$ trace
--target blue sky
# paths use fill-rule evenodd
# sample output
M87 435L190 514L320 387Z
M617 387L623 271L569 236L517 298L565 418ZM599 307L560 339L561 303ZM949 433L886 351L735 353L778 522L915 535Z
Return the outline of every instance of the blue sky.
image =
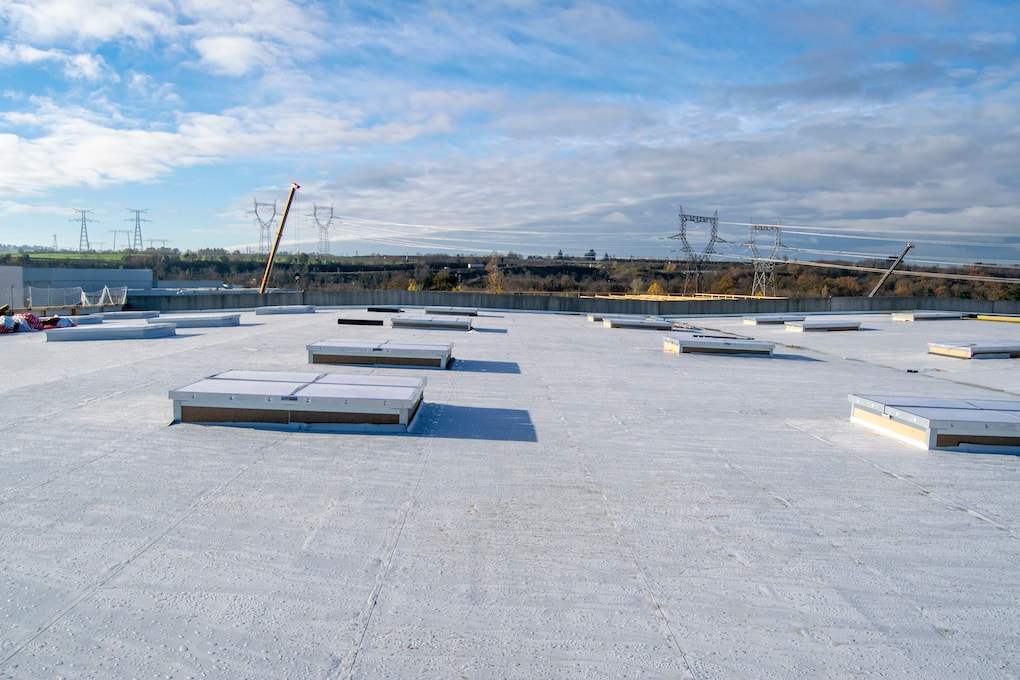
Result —
M79 248L80 222L74 209L87 209L93 247L127 246L135 209L144 210L143 236L182 250L209 247L257 251L261 235L253 214L255 201L283 206L291 181L301 184L284 236L283 249L316 252L319 234L312 212L333 206L330 251L334 254L445 252L464 253L580 254L590 248L619 257L679 256L677 213L719 214L722 257L748 257L748 222L782 225L786 258L893 256L912 240L911 262L1020 261L1020 15L1014 1L759 2L750 0L640 1L395 1L0 0L0 243ZM707 245L707 233L687 231L693 249Z

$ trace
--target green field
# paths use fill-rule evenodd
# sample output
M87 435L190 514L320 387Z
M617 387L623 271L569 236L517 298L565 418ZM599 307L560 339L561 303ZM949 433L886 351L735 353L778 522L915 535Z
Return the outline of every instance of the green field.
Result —
M29 253L28 255L30 260L55 260L78 261L82 260L110 262L119 262L125 258L125 253L113 253L93 252L83 253L69 252L65 253L59 252L49 252L47 253Z

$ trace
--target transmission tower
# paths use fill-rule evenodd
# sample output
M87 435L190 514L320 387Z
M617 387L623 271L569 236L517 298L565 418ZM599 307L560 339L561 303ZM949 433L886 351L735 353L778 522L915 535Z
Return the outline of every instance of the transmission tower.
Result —
M109 233L113 234L113 251L116 252L117 250L116 246L118 234L124 234L128 236L129 242L132 232L129 230L108 230L108 234Z
M684 213L681 206L679 212L679 233L668 238L680 239L687 266L684 287L684 291L686 295L688 282L693 276L695 292L698 293L701 274L703 273L702 266L715 252L715 245L724 241L718 237L718 210L712 217L692 215ZM688 239L687 230L688 224L708 224L710 228L709 241L701 253L696 252Z
M141 227L141 222L151 222L151 220L141 218L141 214L147 212L147 210L132 209L128 209L128 211L134 213L134 218L125 221L134 221L134 230L132 248L133 250L141 252L144 248Z
M334 209L332 203L328 208L324 206L321 207L313 203L313 213L309 216L313 218L318 230L318 244L317 255L320 257L329 255L329 231L331 228L334 217Z
M751 251L754 268L754 273L752 287L752 296L762 295L760 296L776 295L776 287L774 273L777 254L783 246L781 240L781 228L773 225L759 225L751 223L749 230L749 238L748 245ZM772 233L774 240L768 255L763 257L757 246L756 237L759 232Z
M74 209L75 212L79 213L79 217L72 220L71 221L80 223L80 240L79 251L84 252L91 250L88 233L88 223L96 221L87 216L95 210L78 209Z
M277 213L276 202L269 203L254 201L254 210L247 214L254 214L256 224L260 227L259 254L268 254L270 249L271 239L271 226L275 219ZM267 217L263 217L263 214L271 209L272 214Z

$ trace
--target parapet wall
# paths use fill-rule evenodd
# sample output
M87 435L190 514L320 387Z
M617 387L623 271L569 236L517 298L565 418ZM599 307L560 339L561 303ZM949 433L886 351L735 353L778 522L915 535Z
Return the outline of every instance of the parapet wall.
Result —
M251 289L233 289L220 291L184 291L180 294L156 293L152 291L129 291L126 308L172 312L210 310L243 309L274 305L311 305L325 307L399 306L404 307L446 306L538 312L631 314L663 316L764 314L769 313L840 313L924 310L937 310L992 314L1020 314L1020 301L993 301L927 297L852 297L830 298L701 300L656 300L566 296L378 290L368 291L334 292L271 291L261 295Z

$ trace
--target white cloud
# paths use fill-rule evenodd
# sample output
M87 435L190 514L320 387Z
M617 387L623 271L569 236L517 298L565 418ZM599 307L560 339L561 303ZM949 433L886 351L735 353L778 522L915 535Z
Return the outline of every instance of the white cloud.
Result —
M110 68L102 56L88 53L70 53L57 49L40 49L22 44L16 45L0 43L0 66L8 65L12 66L40 64L49 62L63 65L63 73L69 78L96 81L104 79L115 81L119 79L115 71Z
M94 46L115 42L145 46L160 42L172 54L194 49L200 58L200 65L222 75L239 76L268 65L286 65L297 59L311 59L328 44L313 29L323 30L316 6L295 4L286 0L255 0L251 2L172 2L168 0L91 0L87 4L74 0L9 0L6 4L6 16L10 30L10 38L15 44L53 46ZM0 64L5 54L0 47ZM21 46L7 49L27 50Z
M98 81L104 78L108 78L115 81L120 79L116 73L110 70L101 56L90 54L78 54L67 57L65 61L65 74L70 78Z
M297 158L341 147L350 148L402 144L422 135L448 133L451 129L451 118L443 110L417 102L411 118L378 121L367 126L362 120L342 117L328 100L290 99L263 108L237 107L218 113L178 113L176 129L165 130L160 126L126 118L115 105L97 99L92 102L94 108L64 107L52 100L36 99L32 111L0 113L0 119L17 128L42 131L33 136L4 135L0 140L0 154L7 160L0 168L0 191L16 194L36 194L61 187L80 186L106 186L120 182L148 182L167 177L176 170L199 164L287 156ZM135 87L148 86L146 78L135 78Z
M627 13L604 3L581 1L558 8L554 6L548 11L538 13L532 24L544 37L555 42L583 42L598 48L615 48L629 45L651 38L654 34L653 27L644 21L635 19Z
M18 76L37 69L47 82L45 102L28 79L7 83L9 110L0 113L7 136L0 138L0 191L19 196L70 187L111 187L158 181L188 182L188 167L219 163L224 184L245 171L314 176L321 200L343 197L344 210L381 220L499 229L502 240L538 238L533 232L618 234L670 232L679 202L697 212L718 209L730 219L831 221L844 227L917 228L925 215L983 215L1002 231L1019 188L1013 167L1020 148L1016 125L1020 86L1016 81L1015 31L1005 22L968 23L957 13L951 33L928 31L935 20L924 11L924 30L894 32L909 13L862 27L864 9L836 17L806 6L782 13L814 31L744 35L730 42L703 28L725 18L718 31L735 35L755 21L775 30L752 2L692 3L682 11L591 0L501 3L377 5L362 13L347 4L279 1L91 2L94 17L70 0L8 0L5 10L12 41L0 44L0 68L19 65ZM53 76L63 67L65 92Z
M65 57L64 53L58 50L50 49L45 50L22 44L0 43L0 66L7 65L34 64L49 61L63 61Z
M67 119L59 132L33 140L24 140L11 135L0 136L0 153L6 158L18 158L17 163L0 165L0 191L10 195L41 195L56 186L85 186L97 187L127 181L150 181L167 173L166 152L175 146L175 136L168 134L101 128L87 121Z
M256 68L269 62L270 56L255 40L244 36L230 35L232 36L214 36L199 38L194 45L201 58L199 65L210 69L215 73L231 76L242 76Z
M173 83L159 82L149 74L132 71L127 74L126 81L129 89L135 96L147 101L155 102L159 105L174 104L181 104L181 98L175 93Z
M328 33L329 28L320 17L321 12L315 4L305 5L283 0L253 0L245 3L209 1L203 2L185 0L181 5L181 17L186 21L180 26L179 35L189 42L200 57L199 68L209 68L213 73L234 77L247 75L258 70L288 70L296 63L316 58L329 44L318 33Z
M87 3L76 0L9 0L6 4L6 14L14 36L21 40L53 44L69 41L73 43L126 39L146 43L153 35L166 35L174 30L173 8L170 0L91 0Z

